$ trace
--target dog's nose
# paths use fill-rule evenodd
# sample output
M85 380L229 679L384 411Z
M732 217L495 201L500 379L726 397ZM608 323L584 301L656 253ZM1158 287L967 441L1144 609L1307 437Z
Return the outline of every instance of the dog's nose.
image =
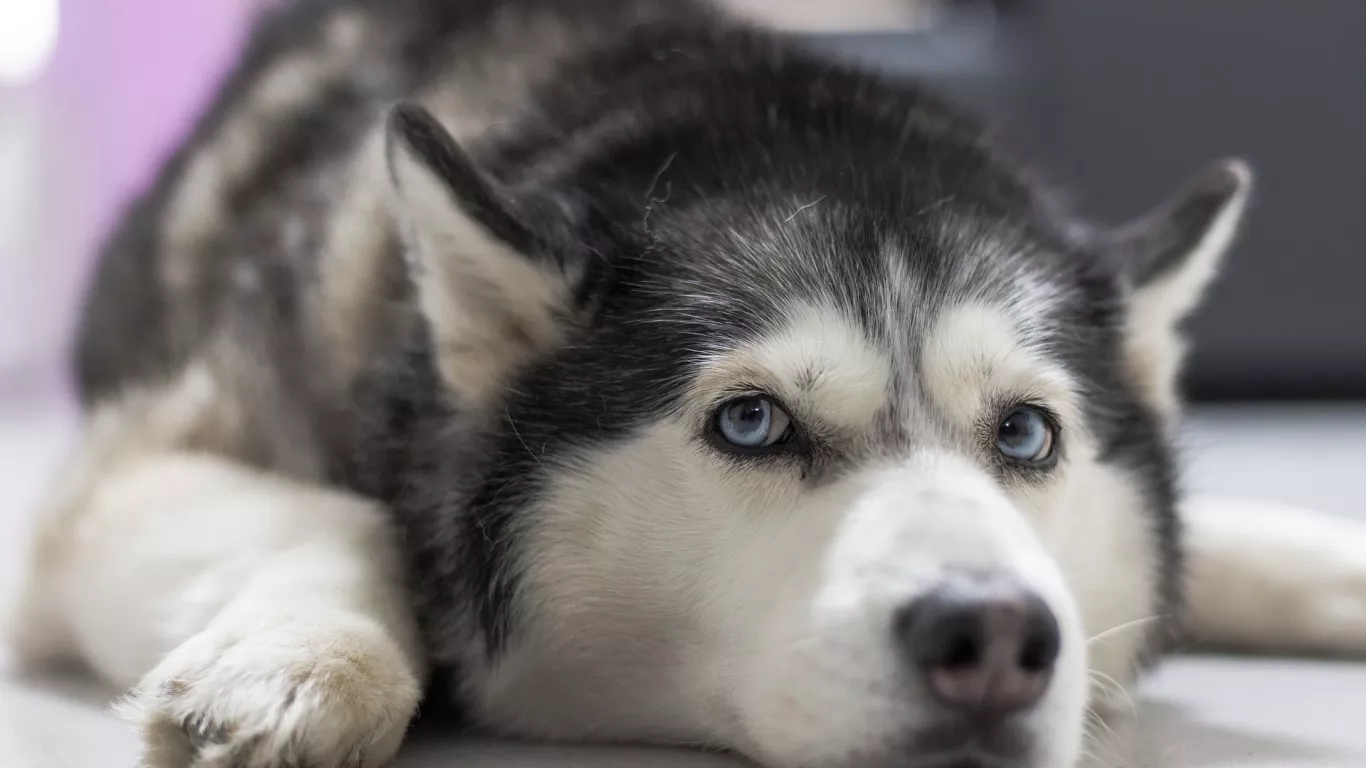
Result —
M957 577L924 594L901 611L896 620L897 640L923 675L929 690L937 701L961 714L973 717L1000 717L1034 706L1047 690L1060 649L1060 634L1057 620L1041 597L1011 578L1000 576Z

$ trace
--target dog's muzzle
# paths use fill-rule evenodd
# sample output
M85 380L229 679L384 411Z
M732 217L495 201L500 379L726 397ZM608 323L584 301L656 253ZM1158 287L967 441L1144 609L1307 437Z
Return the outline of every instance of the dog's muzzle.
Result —
M891 768L1070 768L1079 750L1086 697L1086 647L1076 604L1035 525L990 476L969 464L941 457L861 478L853 502L839 510L839 524L822 553L811 594L798 589L769 616L773 652L762 656L750 698L741 702L764 763L805 768Z

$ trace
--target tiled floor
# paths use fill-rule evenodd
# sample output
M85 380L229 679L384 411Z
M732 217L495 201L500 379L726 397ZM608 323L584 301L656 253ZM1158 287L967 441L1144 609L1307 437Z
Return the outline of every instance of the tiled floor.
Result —
M1186 658L1170 664L1147 685L1132 717L1116 724L1097 749L1097 764L1109 768L1366 768L1366 664L1218 658ZM1197 490L1258 496L1311 505L1340 514L1366 516L1366 404L1334 408L1225 409L1201 411L1186 437L1191 459L1190 485ZM0 765L4 768L115 768L134 765L135 744L129 731L102 710L110 695L83 681L53 678L26 680L0 674ZM68 441L73 420L68 411L51 408L5 408L0 403L0 565L13 562L7 555L20 533L45 477ZM690 753L538 748L457 740L426 732L413 741L398 768L613 768L631 766L666 768L730 764L724 759ZM0 585L8 585L12 574L7 564L0 573Z

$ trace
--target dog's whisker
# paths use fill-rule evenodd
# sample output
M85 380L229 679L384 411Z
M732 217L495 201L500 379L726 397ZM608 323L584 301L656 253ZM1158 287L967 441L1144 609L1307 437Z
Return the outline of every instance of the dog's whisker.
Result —
M1080 752L1080 765L1086 768L1117 768L1124 763L1121 762L1110 762L1103 757L1083 747ZM1113 756L1118 759L1121 755L1115 754Z
M542 469L547 470L540 457L530 448L517 429L509 410L505 408L505 413L507 420L509 426L517 440Z
M1080 752L1081 764L1089 766L1103 766L1102 757L1086 747L1082 747ZM1088 731L1085 736L1089 743L1100 744L1099 736Z
M1163 615L1153 615L1126 622L1101 632L1089 638L1087 641L1088 646L1093 643L1099 642L1118 633L1131 628L1167 618Z
M1121 750L1122 746L1120 738L1109 724L1094 711L1088 710L1085 714L1085 731L1088 742L1109 753L1110 757L1117 759L1122 757ZM1086 756L1089 760L1102 761L1106 759L1101 755L1084 750Z
M1108 692L1112 690L1124 699L1127 706L1136 717L1137 713L1137 707L1126 687L1110 676L1096 670L1090 670L1088 674L1091 680ZM1107 685L1113 687L1108 689Z
M784 223L789 223L804 211L815 206L824 200L825 200L826 196L822 195L814 201L799 206L791 215L784 219Z

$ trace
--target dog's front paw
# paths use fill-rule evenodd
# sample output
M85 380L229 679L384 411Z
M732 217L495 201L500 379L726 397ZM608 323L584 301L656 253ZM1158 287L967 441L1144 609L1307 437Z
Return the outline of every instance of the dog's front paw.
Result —
M346 616L312 622L296 619L228 629L213 625L172 652L142 680L119 709L139 727L144 743L142 768L367 768L383 765L393 758L420 698L420 686L398 645L376 625Z
M1186 511L1187 539L1190 560L1188 585L1192 636L1198 641L1264 652L1366 656L1366 526L1357 520L1275 503L1202 496Z
M1352 528L1326 544L1320 560L1303 566L1318 577L1318 583L1310 585L1304 594L1306 619L1320 635L1319 644L1325 652L1366 658L1366 527L1355 523L1346 523Z
M1275 577L1279 584L1269 589L1253 591L1248 598L1266 600L1274 607L1273 620L1281 623L1288 638L1281 648L1293 652L1361 657L1366 654L1366 526L1355 520L1306 510L1292 509L1278 528L1280 518L1263 520L1264 526L1276 535L1277 546L1260 566Z

